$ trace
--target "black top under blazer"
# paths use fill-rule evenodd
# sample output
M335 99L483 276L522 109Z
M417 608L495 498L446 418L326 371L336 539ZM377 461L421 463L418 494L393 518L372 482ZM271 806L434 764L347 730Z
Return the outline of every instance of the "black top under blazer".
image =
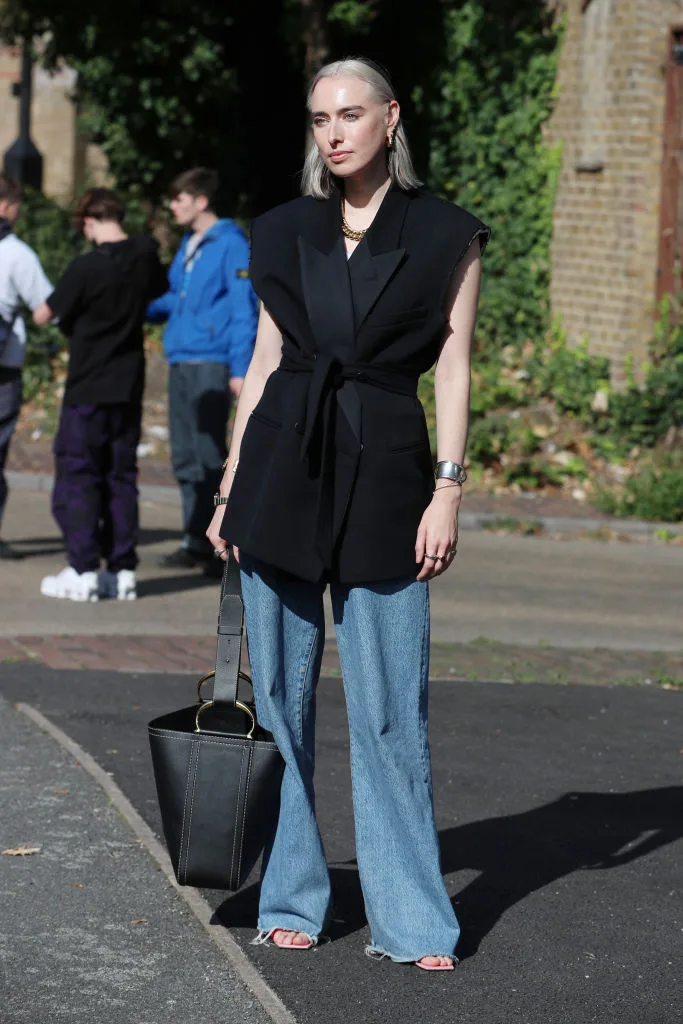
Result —
M392 188L386 195L370 228L347 261L341 228L341 193L323 201L306 196L275 208L252 222L251 277L255 290L283 334L282 359L248 421L221 531L224 539L265 562L309 581L334 578L347 583L368 583L417 575L414 550L418 525L435 487L425 414L417 397L418 377L436 362L448 319L446 301L454 270L477 237L483 250L491 232L481 221L458 206L420 190L407 192Z

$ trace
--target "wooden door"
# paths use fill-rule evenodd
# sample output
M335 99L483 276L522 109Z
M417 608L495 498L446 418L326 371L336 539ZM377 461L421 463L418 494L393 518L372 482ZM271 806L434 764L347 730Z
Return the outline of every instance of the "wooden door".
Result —
M661 190L657 284L657 301L667 294L672 295L680 291L681 285L680 265L683 246L683 220L682 216L683 194L681 187L681 155L683 139L683 27L674 27L670 33L665 76L664 144L661 177Z

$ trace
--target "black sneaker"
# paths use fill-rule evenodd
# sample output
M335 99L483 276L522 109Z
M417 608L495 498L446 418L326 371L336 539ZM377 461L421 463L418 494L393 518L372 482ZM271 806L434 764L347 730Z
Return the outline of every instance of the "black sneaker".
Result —
M0 539L0 560L22 560L25 556L12 548L8 543Z
M175 569L191 569L199 567L204 567L207 563L209 556L182 546L170 554L161 556L156 563L161 567Z

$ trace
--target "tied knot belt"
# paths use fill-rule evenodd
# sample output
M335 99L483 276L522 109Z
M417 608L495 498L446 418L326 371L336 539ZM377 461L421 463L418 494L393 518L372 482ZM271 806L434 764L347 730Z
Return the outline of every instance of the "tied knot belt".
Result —
M308 393L301 452L302 460L309 454L313 438L318 428L322 428L323 438L328 433L337 393L347 380L368 384L386 391L416 398L418 378L415 374L399 368L360 363L348 364L342 363L335 355L320 353L313 355L284 355L279 368L290 372L311 374L311 380Z
M302 353L284 355L279 368L285 371L311 375L307 398L305 418L300 456L302 461L308 461L312 471L317 470L318 480L316 518L315 547L326 569L331 568L333 559L334 479L335 454L332 440L337 403L337 394L346 382L364 383L386 391L410 397L417 397L418 375L400 368L361 363L346 364L332 354L320 353L311 356ZM350 423L357 440L357 457L361 450L360 421L354 423L351 416ZM320 442L314 446L319 456L319 465L312 467L314 442ZM344 402L339 400L344 412Z

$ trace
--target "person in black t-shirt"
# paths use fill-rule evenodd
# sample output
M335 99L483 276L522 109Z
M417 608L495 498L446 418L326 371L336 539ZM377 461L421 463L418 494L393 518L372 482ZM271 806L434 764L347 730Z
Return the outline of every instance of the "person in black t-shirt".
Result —
M53 514L64 535L69 565L60 574L43 578L40 590L45 596L92 602L103 596L130 599L136 598L135 568L138 521L137 452L140 434L144 372L143 323L147 303L167 290L167 278L158 256L158 242L146 236L127 237L121 226L126 209L117 195L107 188L93 188L86 191L75 210L81 231L95 246L70 264L45 303L34 312L34 320L39 326L57 317L69 344L69 361L62 409L54 446L55 480L52 502ZM99 572L102 557L107 568Z

